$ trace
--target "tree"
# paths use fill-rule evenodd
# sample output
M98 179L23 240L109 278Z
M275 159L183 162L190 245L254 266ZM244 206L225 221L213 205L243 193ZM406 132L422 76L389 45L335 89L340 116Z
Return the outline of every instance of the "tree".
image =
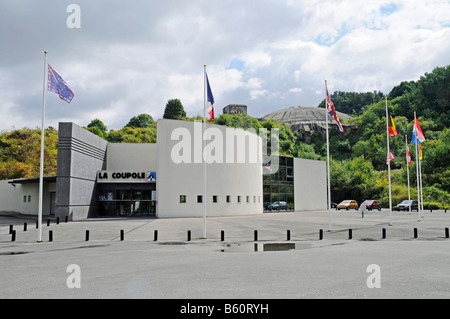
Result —
M186 113L180 100L178 99L169 99L167 103L165 109L163 117L165 119L175 119L179 120L185 117L186 117Z
M93 119L89 125L88 123L87 129L94 134L95 134L102 138L105 138L107 132L107 128L105 124L100 120L98 119Z
M337 91L332 93L330 97L334 104L336 110L352 116L360 115L364 112L363 107L369 104L377 103L379 101L384 98L384 94L379 91L367 92L363 93L353 92L347 92ZM325 108L325 100L322 100L318 107Z
M154 121L152 117L148 114L141 114L137 116L135 116L131 119L130 120L126 126L126 127L139 128L146 128L150 126Z

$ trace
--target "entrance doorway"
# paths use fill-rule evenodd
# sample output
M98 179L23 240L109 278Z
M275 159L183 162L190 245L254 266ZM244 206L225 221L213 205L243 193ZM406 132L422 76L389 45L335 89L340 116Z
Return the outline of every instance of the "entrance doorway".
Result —
M156 216L156 186L155 182L150 184L99 184L99 207L98 216L127 216L131 217L136 216Z

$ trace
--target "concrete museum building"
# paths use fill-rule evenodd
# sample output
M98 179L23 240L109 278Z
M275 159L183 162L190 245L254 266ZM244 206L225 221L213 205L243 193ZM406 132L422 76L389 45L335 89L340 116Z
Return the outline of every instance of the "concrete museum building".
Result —
M250 131L206 123L204 136L201 122L162 119L157 122L157 143L110 143L71 122L59 123L59 134L57 168L57 177L44 177L43 214L73 220L106 216L152 216L161 218L172 217L202 217L205 202L208 216L226 216L262 214L269 204L283 202L289 210L322 210L327 208L326 183L326 162L279 156L266 157L263 153L262 137ZM0 181L0 210L37 216L39 177ZM207 163L203 165L202 152ZM203 192L206 184L206 197Z

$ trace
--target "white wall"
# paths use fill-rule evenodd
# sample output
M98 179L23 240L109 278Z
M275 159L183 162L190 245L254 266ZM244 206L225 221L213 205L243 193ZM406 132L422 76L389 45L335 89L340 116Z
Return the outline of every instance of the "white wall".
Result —
M11 180L0 180L0 211L11 212L19 212L19 207L18 200L22 194L22 185L17 183L15 187L8 183Z
M39 183L27 183L21 184L17 182L14 186L8 182L13 180L2 180L0 183L0 211L11 212L29 215L38 215L39 199ZM50 215L50 192L55 192L55 188L56 183L44 183L43 215Z
M326 161L321 161L304 159L294 158L294 196L295 198L294 203L296 211L309 210L327 210L326 168Z
M214 162L207 165L206 176L207 194L206 198L207 208L207 216L218 216L258 214L263 212L262 184L261 141L259 137L241 129L235 129L217 125L207 125L207 131L212 134L211 141L206 141L207 147L217 146L213 155L223 152L223 163ZM203 195L203 166L196 155L194 149L201 153L202 137L201 124L193 122L170 120L159 120L157 133L159 156L159 163L157 181L157 217L203 217L203 203L197 203L197 195ZM240 138L245 137L254 139L251 148L247 147L243 150L246 157L245 163L237 163L238 143L234 143L233 149L235 156L233 163L226 163L226 136L231 137L233 132ZM172 135L174 133L189 132L190 140L184 141L175 134L172 141ZM190 161L176 162L180 154L187 157L187 151L191 152ZM249 149L254 149L256 153L255 160L252 164L249 159L250 154ZM186 195L186 203L180 203L180 195ZM213 195L217 195L217 203L213 203ZM221 146L219 140L220 134L224 138ZM181 150L180 142L187 147ZM226 201L227 195L230 196L230 203ZM236 200L240 195L240 203Z

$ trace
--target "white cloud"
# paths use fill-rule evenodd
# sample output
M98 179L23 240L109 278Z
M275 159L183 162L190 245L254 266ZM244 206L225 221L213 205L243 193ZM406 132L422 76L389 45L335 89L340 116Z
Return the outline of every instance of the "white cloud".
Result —
M304 90L301 88L292 88L288 90L290 91L288 92L295 93L300 93Z
M156 119L162 116L167 99L180 98L189 116L203 114L203 66L205 62L217 109L231 103L248 104L249 113L258 117L280 108L295 105L316 106L323 99L325 78L330 90L349 91L381 90L385 93L403 80L415 80L435 67L449 65L450 47L450 3L445 0L427 0L409 1L375 0L245 1L233 0L221 1L175 0L168 2L136 0L131 3L78 0L81 10L81 29L66 28L66 4L46 5L31 1L26 4L4 1L0 3L0 12L5 13L0 21L0 28L7 31L0 35L1 44L9 50L0 51L0 111L7 120L0 123L0 130L23 126L34 127L40 125L40 111L42 96L42 51L48 49L50 62L76 93L70 106L49 92L47 123L55 127L60 120L72 121L84 126L97 116L111 129L120 129L132 117L141 113L149 113ZM37 15L42 23L36 24Z
M250 52L243 54L242 59L243 60L244 60L246 65L249 70L254 72L256 69L270 65L271 61L271 56L267 52L259 51L252 51L254 52Z

